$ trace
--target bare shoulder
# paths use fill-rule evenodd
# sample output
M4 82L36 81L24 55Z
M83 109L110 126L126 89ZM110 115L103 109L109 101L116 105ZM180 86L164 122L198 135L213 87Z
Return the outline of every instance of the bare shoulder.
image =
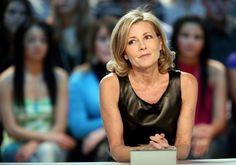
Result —
M100 82L100 88L106 88L115 89L119 89L119 83L117 75L115 73L111 73L109 74L104 77L103 78Z
M68 79L68 75L66 71L63 69L59 67L56 67L54 70L55 73L57 78L60 80L67 80Z
M225 72L225 68L224 64L218 61L211 59L209 61L208 59L208 64L209 72L212 73L217 74L224 73Z
M186 88L191 89L191 87L197 87L198 83L196 78L191 74L186 72L182 72L181 70L181 87L182 87Z
M0 78L0 83L1 87L3 86L5 87L11 85L12 85L14 74L15 68L12 66L6 69L6 70L1 73Z
M89 70L90 70L90 65L87 63L83 64L82 64L74 68L73 72L71 73L78 72L85 72Z

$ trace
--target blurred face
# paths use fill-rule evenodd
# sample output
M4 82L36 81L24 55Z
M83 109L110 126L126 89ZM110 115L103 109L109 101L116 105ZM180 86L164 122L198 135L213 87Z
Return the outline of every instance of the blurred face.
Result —
M195 58L193 59L199 58L199 56L203 48L204 40L203 32L201 28L198 24L189 22L190 23L187 23L183 24L180 30L180 32L177 39L177 45L181 56L184 56L184 58Z
M156 65L160 55L160 51L162 47L162 42L160 36L157 36L157 35L152 24L148 22L144 21L139 21L131 26L130 30L128 34L128 39L124 57L125 59L130 61L132 68L145 69L150 67Z
M48 49L47 38L44 32L40 27L36 26L32 26L26 33L24 41L25 54L25 58L29 60L36 61L42 61L44 58L46 54Z
M206 0L204 1L205 5L209 18L213 19L215 21L220 21L224 20L227 14L228 9L229 10L231 2L229 1L231 0Z
M54 0L55 5L57 6L60 13L67 13L73 11L77 5L79 1L80 0Z
M26 9L24 5L21 2L17 1L11 1L8 6L4 15L4 21L5 27L10 31L8 32L14 33L21 24L25 21L27 16L26 15Z
M103 27L98 30L97 35L95 39L95 53L99 61L105 64L106 63L111 59L110 42L110 34L107 28L105 27Z

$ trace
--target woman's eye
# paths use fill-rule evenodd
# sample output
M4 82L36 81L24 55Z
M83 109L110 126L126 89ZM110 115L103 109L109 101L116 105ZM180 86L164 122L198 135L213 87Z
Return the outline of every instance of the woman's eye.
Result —
M134 44L135 42L135 40L131 40L127 43L130 45Z
M151 39L154 38L150 35L147 35L146 34L145 39Z

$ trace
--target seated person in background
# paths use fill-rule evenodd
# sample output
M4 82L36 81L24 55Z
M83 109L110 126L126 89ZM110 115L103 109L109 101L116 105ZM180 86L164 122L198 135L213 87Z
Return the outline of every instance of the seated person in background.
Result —
M108 63L107 67L111 73L101 80L100 85L100 97L101 113L108 138L112 158L116 161L123 162L130 161L130 151L133 149L151 148L150 147L161 149L171 146L177 146L177 159L185 159L188 155L190 149L197 97L197 81L194 76L173 69L173 57L174 53L168 49L166 42L166 37L158 19L152 14L141 9L137 9L129 12L121 18L114 28L111 38L111 44L113 56L112 60Z
M230 157L236 158L236 84L236 52L233 53L231 53L228 58L226 63L227 67L227 72L229 89L229 93L231 97L232 104L231 109L231 119L229 123L229 133L230 153Z
M20 29L16 32L15 43L15 65L3 72L0 78L0 87L1 111L2 119L6 133L4 137L2 152L3 152L3 161L10 162L44 162L65 161L66 151L72 148L75 144L74 140L65 134L67 110L67 75L62 69L56 68L52 65L53 46L52 39L52 31L45 23L37 22L29 22L18 28Z
M104 17L94 23L89 31L87 46L88 52L88 63L84 65L77 67L73 73L70 78L69 85L69 116L68 120L69 124L69 129L71 133L74 137L82 142L81 146L79 146L79 152L84 159L78 161L106 161L108 157L107 145L106 136L103 126L102 120L100 115L99 92L99 81L105 76L107 72L106 67L106 63L111 59L110 44L110 37L112 30L116 23L116 19L112 17Z
M196 109L195 125L193 130L192 147L190 158L213 158L224 157L226 153L224 149L226 149L224 145L222 145L224 138L217 138L224 132L226 125L226 77L225 68L223 64L217 61L209 59L210 52L209 35L204 21L200 17L194 16L188 16L178 19L174 25L171 43L174 51L176 51L176 67L181 70L190 73L194 75L198 81L199 86L198 91L198 99Z

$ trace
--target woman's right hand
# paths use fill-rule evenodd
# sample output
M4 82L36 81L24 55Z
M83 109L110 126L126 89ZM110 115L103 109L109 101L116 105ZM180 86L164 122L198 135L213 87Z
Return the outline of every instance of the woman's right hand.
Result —
M155 136L150 136L150 144L149 142L150 146L151 146L158 149L168 148L170 145L168 143L167 139L166 139L164 134L162 133L160 134L155 134Z
M75 147L76 143L76 141L72 138L64 133L52 132L54 133L49 133L48 136L50 141L52 141L56 143L62 148L66 150L69 150Z

